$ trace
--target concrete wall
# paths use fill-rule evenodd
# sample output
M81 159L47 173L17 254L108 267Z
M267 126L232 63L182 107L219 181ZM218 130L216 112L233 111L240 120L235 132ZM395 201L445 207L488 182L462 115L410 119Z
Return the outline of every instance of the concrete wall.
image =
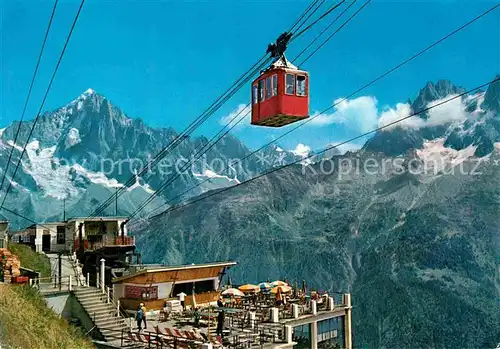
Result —
M89 331L94 326L92 320L78 301L76 297L71 293L66 293L68 294L63 294L47 296L45 298L47 305L51 308L59 315L63 318L69 321L73 319L79 319L81 326L85 331Z
M61 294L46 296L45 299L49 308L53 309L55 313L59 315L64 318L68 318L71 317L71 309L68 305L68 300L70 296L69 292L66 294Z

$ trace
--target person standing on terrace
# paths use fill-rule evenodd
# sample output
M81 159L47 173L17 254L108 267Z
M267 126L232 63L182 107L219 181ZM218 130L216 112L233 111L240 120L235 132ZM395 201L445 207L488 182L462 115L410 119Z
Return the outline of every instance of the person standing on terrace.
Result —
M282 305L283 303L283 296L281 292L281 288L279 286L276 293L276 304L278 307Z

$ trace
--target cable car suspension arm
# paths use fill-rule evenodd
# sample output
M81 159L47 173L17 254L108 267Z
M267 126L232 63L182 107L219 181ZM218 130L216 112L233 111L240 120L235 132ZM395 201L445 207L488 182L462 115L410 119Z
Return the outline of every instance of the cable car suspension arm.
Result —
M345 0L343 0L333 6L305 28L301 30L298 34L288 31L283 33L277 38L275 43L270 43L267 49L266 54L270 54L271 57L277 59L283 56L286 50L288 45L292 40L297 38L311 28L321 20L345 2Z

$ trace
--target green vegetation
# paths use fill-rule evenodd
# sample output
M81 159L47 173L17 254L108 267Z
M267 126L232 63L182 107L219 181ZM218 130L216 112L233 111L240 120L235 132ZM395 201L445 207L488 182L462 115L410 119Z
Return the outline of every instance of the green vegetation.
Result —
M17 286L4 284L0 284L0 329L2 344L7 346L7 348L34 348L53 349L66 348L94 348L91 342L87 340L77 328L73 327L57 316L46 304L42 296L35 290L27 286Z
M13 243L9 243L8 249L15 255L17 256L21 263L21 267L31 269L35 271L40 273L40 277L51 277L51 268L49 259L46 255L37 253L28 246L20 244Z

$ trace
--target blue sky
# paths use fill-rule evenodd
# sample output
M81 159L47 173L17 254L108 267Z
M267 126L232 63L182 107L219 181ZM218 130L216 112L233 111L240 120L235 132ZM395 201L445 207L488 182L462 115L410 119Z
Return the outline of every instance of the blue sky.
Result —
M264 54L267 44L289 27L308 4L305 0L281 1L117 1L87 0L44 109L51 110L72 100L88 88L92 88L107 97L131 117L139 117L152 126L170 126L181 131L243 72ZM493 5L495 1L380 1L374 0L361 13L302 67L310 72L311 80L311 114L330 106L333 101L348 94L422 48L448 33ZM492 79L500 70L500 11L498 9L462 32L358 95L361 99L350 101L341 117L325 119L323 123L305 126L280 141L282 147L293 150L300 142L318 150L331 142L338 142L370 128L382 111L414 97L427 81L446 79L468 88ZM0 0L1 57L0 128L19 118L53 3L49 1L22 1ZM29 120L34 117L78 6L78 1L60 0L55 19L27 114ZM222 120L240 105L248 102L250 86L237 94L196 133L209 137L220 129ZM264 144L289 128L273 129L254 127L246 124L233 132L251 148ZM287 52L288 58L292 58L329 22L326 21L293 43Z

